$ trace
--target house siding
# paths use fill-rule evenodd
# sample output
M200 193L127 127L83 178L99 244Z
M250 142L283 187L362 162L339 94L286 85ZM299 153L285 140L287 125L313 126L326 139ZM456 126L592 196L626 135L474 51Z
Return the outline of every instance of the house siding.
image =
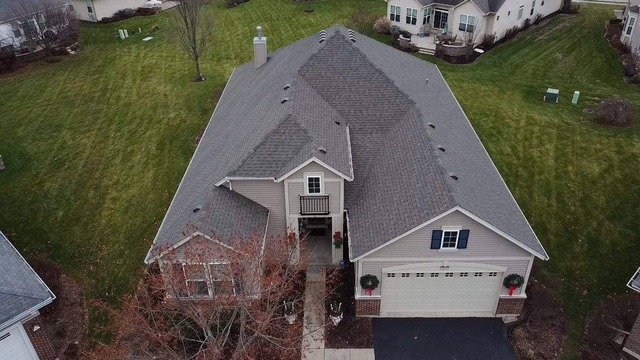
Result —
M536 0L536 2L533 15L530 15L533 2L533 0L516 0L514 1L506 1L501 8L496 14L496 19L493 28L493 33L496 37L496 40L502 38L507 30L514 27L521 27L527 18L533 20L537 14L539 14L544 17L560 10L562 6L562 0L544 0L544 5L542 5L542 0ZM523 6L523 15L521 19L518 19L518 13L520 6Z
M277 236L285 234L287 229L285 204L284 187L284 183L276 183L272 180L233 180L231 183L232 190L244 196L269 209L268 234Z
M379 258L392 258L396 257L409 258L424 258L428 261L436 261L440 259L449 259L454 258L462 260L466 258L489 257L529 257L530 253L460 212L456 211L378 250L367 256L365 260L373 260ZM440 251L430 249L432 230L439 230L444 226L459 226L464 229L470 230L467 248L454 251Z
M88 21L99 21L103 18L113 16L117 11L128 8L132 9L136 9L144 5L147 0L73 0L72 3L75 9L75 15L79 20ZM92 18L87 9L90 5L93 9L95 18Z
M465 32L459 30L460 20L461 15L473 16L476 17L476 28L474 36L474 41L478 43L482 41L483 35L488 32L487 17L475 4L470 1L468 1L453 9L455 10L449 12L449 32L459 40L464 41L466 34Z

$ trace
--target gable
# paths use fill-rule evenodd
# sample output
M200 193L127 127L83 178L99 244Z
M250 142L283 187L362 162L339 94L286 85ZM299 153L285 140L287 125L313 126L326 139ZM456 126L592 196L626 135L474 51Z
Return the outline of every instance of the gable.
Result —
M439 219L386 245L366 256L367 259L382 258L423 258L435 259L453 258L504 257L531 257L530 253L477 221L459 211L454 211ZM468 248L455 251L440 251L430 249L432 230L440 230L444 227L449 227L469 230Z

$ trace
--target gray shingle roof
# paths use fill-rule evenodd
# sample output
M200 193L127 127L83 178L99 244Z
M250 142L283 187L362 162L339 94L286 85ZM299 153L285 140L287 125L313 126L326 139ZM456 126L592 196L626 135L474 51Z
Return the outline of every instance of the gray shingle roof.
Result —
M164 244L177 242L196 205L204 201L213 208L233 208L226 216L232 216L244 206L252 208L231 221L220 218L215 221L245 229L256 227L260 208L254 203L222 187L218 188L211 185L229 176L258 177L277 177L314 156L343 173L353 173L353 181L345 181L345 207L349 210L352 256L357 257L455 207L461 207L503 232L542 257L546 254L436 66L359 34L355 43L348 40L347 29L339 26L327 30L327 40L319 44L317 36L311 36L271 54L269 61L257 70L250 63L235 69L155 241ZM348 139L345 124L349 127L351 150L349 155ZM316 151L319 145L326 147L326 155ZM216 195L220 190L227 195L224 199ZM279 101L286 96L291 100L284 104ZM285 84L292 84L290 90L282 90ZM440 144L447 152L436 149ZM452 172L459 180L449 177Z
M0 232L0 330L17 321L22 319L15 318L31 309L39 309L52 301L54 296L40 278L12 245L2 232Z

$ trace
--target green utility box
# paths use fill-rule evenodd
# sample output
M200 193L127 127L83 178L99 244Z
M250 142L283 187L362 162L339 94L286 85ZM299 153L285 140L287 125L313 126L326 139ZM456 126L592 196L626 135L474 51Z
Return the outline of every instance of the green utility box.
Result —
M559 90L557 89L548 88L546 94L543 99L547 102L558 103L559 97Z

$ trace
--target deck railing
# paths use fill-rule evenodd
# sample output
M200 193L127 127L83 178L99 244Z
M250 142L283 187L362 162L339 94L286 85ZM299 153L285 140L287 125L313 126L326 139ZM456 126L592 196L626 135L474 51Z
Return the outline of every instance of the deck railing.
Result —
M300 215L326 215L330 213L329 206L329 195L300 195Z

